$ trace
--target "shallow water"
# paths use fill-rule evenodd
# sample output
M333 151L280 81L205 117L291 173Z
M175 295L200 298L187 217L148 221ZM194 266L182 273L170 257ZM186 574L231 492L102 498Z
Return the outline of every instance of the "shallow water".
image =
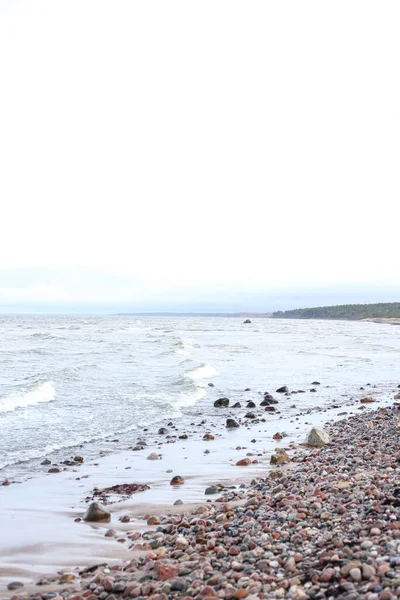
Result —
M359 392L360 386L375 385L377 394L398 384L397 373L400 355L400 329L389 325L357 322L309 321L254 319L250 325L243 325L243 319L203 317L77 317L7 316L0 319L1 336L0 415L0 477L25 477L40 469L40 461L47 455L53 460L64 458L84 444L85 456L95 455L100 450L121 449L133 444L143 430L178 418L182 426L201 414L206 417L214 414L213 401L222 395L230 398L232 402L249 400L260 401L260 394L286 384L293 390L304 389L306 393L289 397L279 396L281 415L289 414L294 402L299 409L343 403ZM314 379L321 383L316 393L309 392Z

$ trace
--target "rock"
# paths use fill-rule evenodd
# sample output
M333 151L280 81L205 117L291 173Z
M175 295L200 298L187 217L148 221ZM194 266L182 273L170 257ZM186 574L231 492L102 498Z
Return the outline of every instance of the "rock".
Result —
M238 428L239 426L239 425L234 419L230 418L228 418L226 422L226 427L229 428Z
M119 519L122 523L126 523L130 522L130 516L128 515L124 515Z
M320 385L320 382L316 381L313 381L311 385Z
M245 414L245 418L250 419L254 419L258 416L253 412L249 412Z
M233 408L241 408L241 406L240 402L236 402L232 407Z
M266 406L265 409L266 412L275 412L276 410L276 408L272 406Z
M50 465L51 463L52 462L48 459L45 459L39 464L44 465Z
M1 485L4 486L8 486L10 485L10 481L7 479L3 480L3 481Z
M281 433L278 432L274 434L273 437L274 440L281 440L283 436L282 437Z
M184 478L180 476L176 476L172 478L169 485L176 486L184 484Z
M229 406L229 399L225 397L217 399L214 403L214 407L216 407L225 408Z
M221 490L222 489L218 486L211 486L205 489L205 495L209 495L218 494Z
M397 393L394 397L395 400L400 400L400 393Z
M369 403L370 403L374 402L373 398L369 396L370 397L365 397L361 399L360 398L360 402L364 404Z
M14 581L15 582L11 582L7 585L7 589L10 591L16 590L22 587L23 587L24 584L22 582Z
M61 583L65 583L73 581L76 579L76 575L73 573L63 573L60 577L59 582Z
M150 516L147 521L147 525L150 526L158 525L160 524L160 520L159 517L155 516Z
M279 388L275 391L278 393L288 393L289 391L288 387L287 386L283 386Z
M214 383L210 382L208 384L209 387L214 387Z
M171 579L177 575L180 570L180 567L175 567L171 565L166 564L159 560L155 562L154 568L154 572L156 577L159 581L166 581Z
M248 458L246 458L239 460L236 464L236 466L248 466L251 462L252 461Z
M48 470L48 473L60 473L60 469L56 467L53 467Z
M305 443L311 446L320 447L330 442L329 434L324 430L320 428L312 428L308 435Z
M159 460L159 455L155 453L151 453L147 458L147 460Z
M114 537L116 534L116 530L114 529L109 529L105 532L104 536L107 537Z
M251 320L250 319L246 319L243 323L244 324L251 324Z
M83 517L85 521L93 522L110 521L111 517L110 512L105 509L99 502L94 502L90 504Z
M169 430L166 428L163 427L159 429L158 432L159 435L165 435L169 433Z
M290 462L290 458L286 452L284 451L280 451L275 454L271 455L270 462L271 464L276 465L280 465L285 463Z
M84 458L83 457L78 455L74 457L74 461L78 463L82 463L84 462Z
M205 433L202 439L206 441L210 441L215 439L214 435L213 435L210 433Z
M247 408L255 408L256 406L256 405L253 401L249 401L247 404Z
M360 582L362 578L361 572L360 568L355 567L351 569L350 568L349 574L352 579L357 582Z
M178 506L183 505L183 501L181 499L177 499L174 503L174 506Z

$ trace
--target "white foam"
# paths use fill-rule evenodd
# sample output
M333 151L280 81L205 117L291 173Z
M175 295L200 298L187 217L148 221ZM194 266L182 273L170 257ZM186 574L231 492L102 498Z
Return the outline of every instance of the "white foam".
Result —
M208 364L203 364L196 368L185 373L184 377L191 380L196 381L196 380L210 378L219 375L219 372L215 368Z
M204 390L199 388L192 392L193 393L188 393L182 394L182 396L174 403L174 407L177 408L192 406L196 404L200 400L208 393Z
M29 389L23 389L0 398L0 413L11 412L19 408L22 408L48 402L54 400L56 394L53 382L48 381Z
M173 345L174 349L174 353L187 356L189 355L189 351L194 349L194 347L191 342L191 340L185 339L183 338L178 342Z

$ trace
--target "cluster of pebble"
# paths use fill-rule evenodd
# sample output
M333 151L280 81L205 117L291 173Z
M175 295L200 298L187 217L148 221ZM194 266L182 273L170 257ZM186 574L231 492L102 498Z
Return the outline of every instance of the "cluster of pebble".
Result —
M223 497L180 516L159 518L159 524L141 534L135 533L130 564L102 566L79 573L65 573L55 579L59 586L58 592L36 593L28 597L37 600L116 600L122 597L155 600L182 598L189 600L279 598L306 599L389 600L400 596L400 434L392 408L361 414L330 424L330 442L317 450L301 447L291 454L291 463L286 467L273 469L266 478L254 481L245 489L226 489ZM22 588L15 592L13 600L28 599Z

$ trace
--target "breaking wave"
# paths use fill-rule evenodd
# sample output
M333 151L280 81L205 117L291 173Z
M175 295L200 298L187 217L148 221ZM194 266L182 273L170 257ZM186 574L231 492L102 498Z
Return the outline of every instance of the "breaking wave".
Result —
M22 389L17 392L13 392L6 396L0 398L0 413L4 413L11 412L17 409L36 405L42 403L50 402L55 399L55 388L53 382L48 381L29 389Z
M215 368L208 364L202 364L202 365L184 373L183 377L195 381L202 379L205 379L217 376L220 374Z

